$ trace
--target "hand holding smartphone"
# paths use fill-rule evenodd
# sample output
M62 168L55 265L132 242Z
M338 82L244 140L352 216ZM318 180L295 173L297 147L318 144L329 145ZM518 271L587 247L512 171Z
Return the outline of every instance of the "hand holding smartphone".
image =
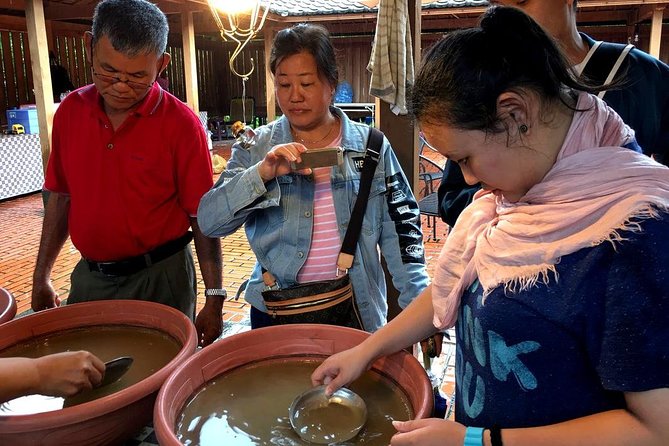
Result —
M299 163L292 163L292 169L297 170L308 168L315 168L339 165L343 162L343 149L340 147L324 147L326 148L310 149L300 154L301 162Z

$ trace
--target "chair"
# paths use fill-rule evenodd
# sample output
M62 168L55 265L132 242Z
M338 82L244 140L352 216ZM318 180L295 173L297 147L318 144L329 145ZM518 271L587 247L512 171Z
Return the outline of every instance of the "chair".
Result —
M420 154L419 157L419 181L425 183L423 187L419 189L418 196L419 198L418 202L420 214L427 216L427 226L432 228L432 237L434 241L438 241L436 231L437 217L439 217L439 206L437 190L442 179L444 170L433 158Z
M444 168L437 163L434 159L423 155L419 155L419 164L418 168L419 172L419 181L423 183L423 187L419 189L419 195L426 196L436 191L443 176Z

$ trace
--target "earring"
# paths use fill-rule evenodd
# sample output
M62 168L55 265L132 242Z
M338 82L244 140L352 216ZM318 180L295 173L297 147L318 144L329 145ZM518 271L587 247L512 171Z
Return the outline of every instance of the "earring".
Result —
M518 129L520 132L521 133L527 133L529 129L527 125L526 124L522 124L520 125L519 125Z

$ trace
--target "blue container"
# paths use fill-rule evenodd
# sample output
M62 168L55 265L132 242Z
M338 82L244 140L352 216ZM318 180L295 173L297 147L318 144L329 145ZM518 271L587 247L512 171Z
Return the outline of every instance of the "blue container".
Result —
M19 124L23 125L26 134L39 134L39 127L36 109L13 109L6 111L8 124L8 129L11 129L14 124Z

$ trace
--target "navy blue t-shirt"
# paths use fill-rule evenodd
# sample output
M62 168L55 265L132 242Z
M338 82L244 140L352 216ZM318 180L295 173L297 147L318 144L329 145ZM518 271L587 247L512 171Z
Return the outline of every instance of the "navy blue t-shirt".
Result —
M525 291L505 294L503 287L495 288L482 305L482 288L477 280L464 294L456 326L456 420L468 426L515 428L547 425L625 406L623 391L637 392L669 386L669 215L663 214L661 219L648 219L641 222L642 233L622 232L627 240L613 244L608 242L564 256L557 266L558 280L552 277L548 285L541 283Z

